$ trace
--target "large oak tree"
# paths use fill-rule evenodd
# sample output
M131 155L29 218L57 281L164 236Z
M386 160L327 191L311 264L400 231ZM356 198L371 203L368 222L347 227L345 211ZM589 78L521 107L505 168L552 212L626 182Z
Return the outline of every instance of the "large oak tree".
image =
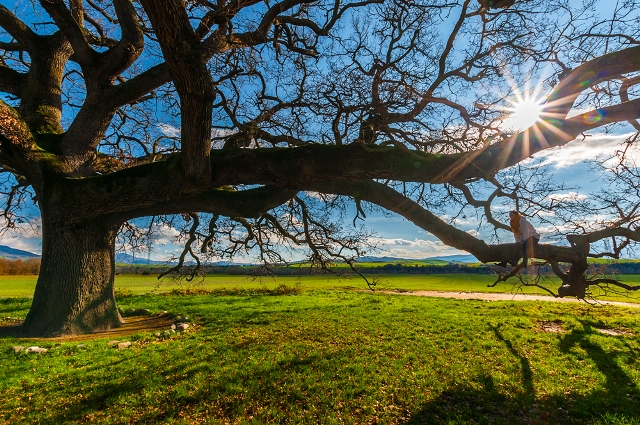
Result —
M606 22L599 17L602 2L543 1L411 0L317 1L197 0L19 0L0 9L0 165L6 189L3 214L6 226L16 226L21 205L31 196L40 211L42 230L42 265L32 306L22 328L32 335L76 334L121 325L114 295L114 248L118 232L135 231L135 219L142 217L183 217L189 231L184 254L200 250L232 255L242 249L257 249L265 262L279 257L278 245L307 246L311 261L322 264L334 257L351 262L367 238L331 222L351 199L361 216L364 202L401 215L448 245L471 253L484 262L508 260L519 252L517 244L489 244L437 215L448 199L477 208L490 226L506 229L496 217L495 202L504 198L523 209L552 212L562 203L542 205L553 190L547 185L545 198L528 185L506 183L502 175L540 151L563 146L591 129L640 118L640 100L633 96L640 60L635 2L624 2ZM635 217L638 200L605 199L618 215L584 226L573 225L567 246L540 244L536 257L547 262L564 282L562 294L583 297L588 286L603 283L635 289L615 280L590 277L587 258L604 255L590 248L600 240L614 241L610 256L620 256L621 249L640 239ZM542 118L530 129L511 133L501 128L510 88L521 87L543 67L551 69L543 83L547 93ZM634 187L633 168L621 159L616 180ZM565 210L567 223L577 223L578 205Z

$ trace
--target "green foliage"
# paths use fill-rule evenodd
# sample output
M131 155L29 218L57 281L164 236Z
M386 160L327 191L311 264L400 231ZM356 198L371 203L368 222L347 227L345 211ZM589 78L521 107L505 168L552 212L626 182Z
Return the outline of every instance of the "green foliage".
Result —
M38 275L40 271L40 258L27 259L23 260L19 259L15 260L0 258L0 280L2 276L27 275Z
M337 291L313 291L291 296L248 295L130 296L120 301L124 309L164 310L196 320L193 328L166 338L156 338L153 333L141 333L129 338L133 346L122 351L107 346L108 339L84 341L26 341L5 337L0 340L0 418L6 423L237 423L248 424L279 423L411 423L547 424L551 423L600 424L638 423L640 416L640 375L638 361L640 324L636 310L568 304L465 301ZM12 345L37 345L51 349L45 354L13 353ZM1 304L13 316L24 311L22 304L8 299ZM562 333L541 332L542 322L552 322L560 326ZM599 333L599 328L626 332L617 337Z

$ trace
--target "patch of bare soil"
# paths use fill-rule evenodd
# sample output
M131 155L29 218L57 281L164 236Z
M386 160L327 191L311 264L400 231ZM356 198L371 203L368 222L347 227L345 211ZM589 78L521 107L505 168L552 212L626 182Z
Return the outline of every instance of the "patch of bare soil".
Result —
M562 327L562 320L555 320L553 321L538 321L537 329L542 332L553 333L563 333L567 331Z
M585 302L576 298L558 298L550 296L540 295L532 295L517 293L488 293L466 292L425 291L379 291L384 293L413 296L441 297L445 298L464 299L470 299L490 301L537 301L560 302ZM640 304L636 303L598 300L590 302L600 305L612 305L628 307L640 308Z
M629 330L617 329L607 329L595 328L596 331L603 334L607 335L616 336L635 336L635 333Z
M123 324L121 327L105 331L100 331L87 334L46 338L24 338L31 340L64 341L82 341L101 338L108 338L117 339L117 338L142 332L148 332L156 330L166 330L174 323L174 319L170 315L160 314L161 315L141 316L135 316L123 318ZM5 320L0 323L0 336L6 336L23 337L19 326L21 323L15 320L9 321Z

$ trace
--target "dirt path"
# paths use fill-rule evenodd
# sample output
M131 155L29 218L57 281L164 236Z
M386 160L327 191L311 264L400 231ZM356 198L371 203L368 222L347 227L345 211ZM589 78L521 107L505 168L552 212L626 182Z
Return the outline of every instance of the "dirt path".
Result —
M471 299L491 301L529 301L566 302L586 302L575 298L555 298L550 296L538 295L495 293L458 292L432 291L414 291L410 292L390 291L380 291L384 293L400 295L433 297L463 299ZM640 303L594 300L589 303L601 305L612 305L628 307L640 308Z

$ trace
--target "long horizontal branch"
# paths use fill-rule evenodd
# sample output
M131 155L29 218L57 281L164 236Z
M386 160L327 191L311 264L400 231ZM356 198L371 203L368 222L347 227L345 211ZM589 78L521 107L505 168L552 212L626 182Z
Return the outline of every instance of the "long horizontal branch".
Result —
M391 146L380 146L355 143L348 145L308 145L294 148L224 149L211 151L211 187L244 184L271 185L294 188L304 188L328 182L343 183L373 179L385 179L410 182L433 183L453 182L471 178L484 178L504 168L518 163L534 153L559 144L558 140L551 137L562 138L562 143L566 143L575 136L564 131L558 136L559 128L554 126L550 130L544 123L537 126L535 131L530 130L501 143L470 153L446 155L432 154ZM68 192L96 194L92 202L100 203L102 198L118 200L110 207L125 209L135 207L140 200L138 194L145 193L151 200L160 195L163 199L175 199L196 194L200 191L190 192L188 183L175 167L174 160L141 165L107 175L81 179L68 179L64 184L69 186ZM569 131L579 131L581 126L571 124ZM102 187L114 188L108 193L103 193ZM633 113L640 115L640 109L632 108ZM79 205L88 199L78 199ZM88 184L87 191L81 188Z
M514 243L508 244L490 245L466 232L447 223L409 198L404 196L388 186L372 181L364 181L345 184L335 183L328 183L315 186L313 190L350 196L373 203L386 209L395 212L436 237L446 245L471 253L482 262L501 261L510 260L519 256L520 244ZM573 248L540 244L536 249L536 257L552 261L569 262L580 261L582 252Z
M158 185L153 187L159 176L153 176L148 180L150 189L158 189L160 185L165 185L165 197L152 196L147 192L136 192L134 188L104 187L101 183L96 187L90 182L85 182L85 189L95 189L95 192L85 193L84 197L91 200L83 203L81 195L67 200L67 205L77 207L71 210L71 214L59 219L72 226L75 221L91 220L100 217L111 216L114 220L121 222L143 216L177 214L189 211L205 212L233 217L234 216L249 218L256 217L288 201L296 195L297 190L270 186L265 186L239 191L222 188L213 189L200 192L190 191L187 182L183 184L178 178L177 166L173 166L164 177ZM69 188L77 188L77 181L67 181L71 185L63 183L50 193L51 197L69 197ZM112 193L115 200L121 194L129 193L113 203L103 201L105 193ZM156 166L158 173L163 174L163 170Z
M640 70L640 45L626 49L609 53L589 61L579 66L573 70L557 85L549 96L546 103L545 111L554 115L555 118L565 118L572 106L576 98L586 89L601 82L612 79L624 74Z
M297 194L298 190L287 189L271 186L264 186L256 188L239 191L223 189L218 189L207 191L201 194L185 198L161 202L136 210L129 211L118 218L127 220L143 216L174 214L179 214L188 211L193 211L209 213L230 217L256 218L270 210L290 200Z

